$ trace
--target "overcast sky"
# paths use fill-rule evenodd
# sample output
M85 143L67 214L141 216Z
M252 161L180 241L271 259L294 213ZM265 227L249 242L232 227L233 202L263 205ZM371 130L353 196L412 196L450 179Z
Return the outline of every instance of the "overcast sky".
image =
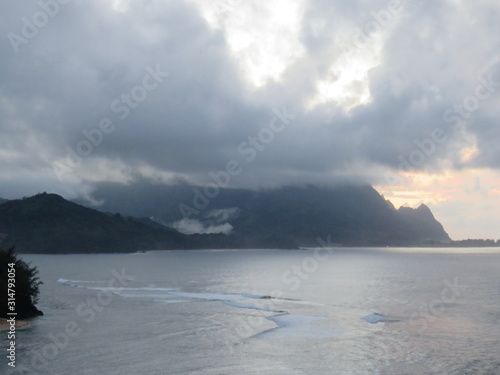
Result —
M232 170L230 186L255 188L307 182L327 184L343 179L369 182L397 205L427 203L454 239L473 237L500 238L500 3L496 0L401 1L353 0L67 0L11 1L0 1L0 180L0 197L15 198L43 191L57 192L68 198L91 193L96 183L107 181L130 183L141 177L160 184L184 180L200 184L212 181L209 172Z

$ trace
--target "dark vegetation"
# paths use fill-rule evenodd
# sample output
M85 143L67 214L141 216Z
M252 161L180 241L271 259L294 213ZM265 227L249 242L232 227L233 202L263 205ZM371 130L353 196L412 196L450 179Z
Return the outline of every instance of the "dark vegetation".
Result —
M14 307L17 314L16 318L24 319L44 314L35 307L38 300L39 286L42 282L38 279L38 270L17 257L13 247L6 250L0 249L0 292L2 303L1 305L0 316L6 318L9 311L8 299L9 295L15 299L15 306L10 307ZM15 283L14 288L9 288L9 264L15 264Z
M458 247L500 247L500 240L486 239L468 239L464 240L456 241L453 242L453 246Z
M2 246L16 246L19 252L26 253L64 253L131 252L139 250L164 249L181 249L202 247L206 244L223 241L226 236L218 235L208 235L201 238L197 236L190 237L166 227L146 224L143 220L125 217L119 214L106 214L68 201L57 195L44 193L28 198L9 201L0 205L0 236L4 237Z

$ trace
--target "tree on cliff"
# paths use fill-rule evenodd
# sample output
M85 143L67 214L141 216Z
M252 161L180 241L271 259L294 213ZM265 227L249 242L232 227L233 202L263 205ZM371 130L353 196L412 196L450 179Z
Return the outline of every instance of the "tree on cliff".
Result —
M7 312L13 312L9 310L9 295L15 299L15 311L18 318L28 318L43 314L35 306L38 300L39 291L39 287L42 283L38 277L38 269L34 267L22 260L17 258L14 247L4 250L0 249L0 299L2 302L0 312L0 316L7 317ZM14 264L15 276L14 288L9 288L9 271L12 269L11 264Z

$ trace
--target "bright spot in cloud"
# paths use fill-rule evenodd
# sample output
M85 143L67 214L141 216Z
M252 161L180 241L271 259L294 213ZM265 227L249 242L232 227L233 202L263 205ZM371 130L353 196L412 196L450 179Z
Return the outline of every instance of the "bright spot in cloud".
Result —
M275 0L271 2L253 2L238 0L217 0L213 1L197 0L192 0L200 9L202 15L212 27L223 31L231 52L243 71L245 77L249 83L256 87L264 85L269 80L279 80L287 68L299 57L303 54L304 50L300 42L300 26L304 0L291 2L284 0Z
M309 108L313 108L317 105L332 102L342 107L347 111L357 106L370 103L372 99L369 86L369 74L370 70L378 66L381 62L383 39L379 36L374 36L370 39L370 43L359 49L352 47L351 52L346 52L341 56L337 60L330 68L326 78L317 84L317 94L308 104Z
M128 10L130 0L111 0L111 6L113 10L120 12L124 12Z
M461 163L467 163L474 159L474 157L478 155L479 151L479 149L475 146L471 147L468 147L461 150L460 155L460 159Z
M469 133L465 133L464 138L466 139L467 143L460 151L460 162L463 164L469 163L471 161L479 154L479 150L477 146L477 141L476 137Z

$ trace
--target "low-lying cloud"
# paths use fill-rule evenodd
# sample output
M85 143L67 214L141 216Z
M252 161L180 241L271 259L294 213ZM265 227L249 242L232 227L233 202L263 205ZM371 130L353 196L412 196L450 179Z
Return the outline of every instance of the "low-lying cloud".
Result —
M231 159L244 164L244 170L230 182L232 187L266 187L301 182L330 183L341 178L363 179L372 183L387 183L387 173L399 174L403 158L417 171L439 171L449 168L462 169L471 167L499 169L498 125L500 86L498 28L500 5L494 1L471 2L371 1L302 0L290 8L280 1L264 5L245 2L209 9L197 1L74 1L46 0L42 2L1 2L0 77L0 142L2 195L9 198L45 190L61 193L68 197L91 193L94 184L109 181L128 183L139 177L158 183L170 183L181 180L200 184L211 182L209 173L223 170ZM285 108L296 116L284 130L254 145L255 157L247 164L237 147L255 136L275 118L274 108ZM446 139L427 152L418 146L432 137L438 128ZM183 228L196 228L197 222L178 223ZM269 45L261 35L276 35ZM280 40L288 41L279 49Z

